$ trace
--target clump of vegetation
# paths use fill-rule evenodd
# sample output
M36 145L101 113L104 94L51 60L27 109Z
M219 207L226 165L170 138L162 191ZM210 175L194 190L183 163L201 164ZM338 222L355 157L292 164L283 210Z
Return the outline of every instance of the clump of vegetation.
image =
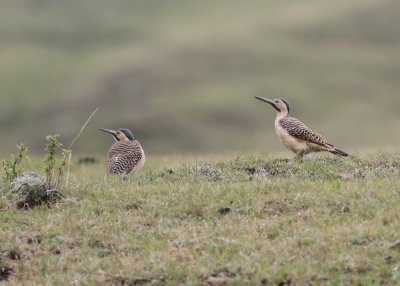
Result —
M64 167L68 165L67 155L70 154L71 150L62 149L62 159L57 159L58 151L62 144L57 140L58 134L46 136L48 142L46 146L45 165L45 177L33 172L22 173L22 171L16 167L19 166L26 155L28 149L29 148L22 144L17 146L20 152L16 155L11 155L12 161L3 161L4 176L3 180L6 184L7 194L6 192L6 197L11 200L12 204L24 209L45 203L51 205L62 199L63 195L59 190L59 185L63 172Z
M45 156L45 177L33 172L23 173L21 169L17 168L21 163L24 158L27 158L26 154L29 148L23 144L17 146L19 150L18 155L11 155L12 161L7 160L3 161L3 168L4 172L3 181L4 186L1 186L1 192L7 200L11 201L11 205L16 205L20 208L29 208L44 203L51 205L63 198L60 188L60 181L64 173L64 168L68 165L72 155L71 147L79 137L90 120L99 109L98 107L86 121L77 135L68 146L67 149L62 149L61 156L61 160L58 156L59 150L62 145L57 138L60 135L56 134L46 136L47 144L45 149L47 153ZM4 200L0 202L0 209L4 204ZM67 174L66 185L68 188L68 172Z
M395 179L399 177L398 172L400 165L400 157L396 155L392 156L386 155L380 155L379 158L361 160L355 157L345 159L333 157L323 157L317 160L307 159L302 161L277 159L275 160L266 160L255 157L241 157L222 162L203 162L199 161L188 165L186 164L173 168L166 169L158 175L163 179L169 181L178 181L184 178L193 182L206 181L215 182L219 181L224 182L243 182L260 178L300 179L305 178L312 180L340 180L363 179L378 177L390 179Z
M61 192L50 183L48 183L46 177L41 176L36 173L32 172L25 172L10 184L10 196L14 204L19 208L27 209L40 204L45 203L50 206L60 200L63 196Z

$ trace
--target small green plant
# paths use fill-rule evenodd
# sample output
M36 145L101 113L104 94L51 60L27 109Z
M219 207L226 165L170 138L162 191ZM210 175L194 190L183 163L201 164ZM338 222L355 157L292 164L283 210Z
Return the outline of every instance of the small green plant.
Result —
M48 179L51 179L53 175L53 169L55 168L57 161L57 150L61 145L57 139L57 137L60 135L56 134L52 134L54 135L50 135L46 136L46 140L48 141L46 148L47 154L45 155L46 159L45 161L46 165L46 170L45 168L46 175Z
M3 175L2 179L5 184L12 182L16 177L17 179L18 175L22 173L22 169L18 168L21 164L24 158L28 158L26 155L28 151L28 147L24 144L22 143L19 145L17 145L18 150L19 150L17 154L11 154L11 160L3 160L2 164L3 168L4 175Z
M47 180L46 181L48 186L52 188L56 188L57 187L62 176L64 167L68 165L68 161L67 157L71 152L71 150L62 149L62 159L58 159L57 156L58 150L62 145L57 138L60 135L56 134L46 136L47 143L46 148L47 153L45 156L45 162L46 166L45 171Z

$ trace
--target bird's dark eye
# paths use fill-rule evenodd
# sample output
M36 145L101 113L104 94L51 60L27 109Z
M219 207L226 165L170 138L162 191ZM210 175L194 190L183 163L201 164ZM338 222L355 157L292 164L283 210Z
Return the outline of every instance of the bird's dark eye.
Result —
M277 100L274 102L277 104L280 102Z

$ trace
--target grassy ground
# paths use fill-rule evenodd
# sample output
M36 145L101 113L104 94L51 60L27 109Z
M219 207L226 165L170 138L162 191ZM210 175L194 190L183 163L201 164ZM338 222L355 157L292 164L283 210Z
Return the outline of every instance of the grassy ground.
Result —
M1 285L205 285L391 285L400 283L400 156L392 152L365 156L360 159L341 159L328 156L312 157L300 162L260 158L253 156L198 160L194 158L170 157L149 158L145 168L125 182L113 177L107 185L103 183L103 162L87 165L73 164L70 188L63 190L65 199L53 207L40 206L29 210L18 210L3 196L0 200L0 281ZM39 160L34 160L26 169L40 169Z

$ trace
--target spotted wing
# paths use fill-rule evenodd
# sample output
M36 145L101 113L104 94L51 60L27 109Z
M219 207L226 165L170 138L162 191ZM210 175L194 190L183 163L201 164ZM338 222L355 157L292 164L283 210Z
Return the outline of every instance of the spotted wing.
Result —
M279 121L280 126L286 130L290 135L300 140L305 141L325 147L329 148L330 147L334 147L326 141L322 136L317 133L314 132L310 129L303 123L299 120L295 118L291 117L285 117Z
M108 155L106 171L107 174L114 174L125 173L127 174L131 172L134 167L138 164L143 157L143 151L138 141L134 140L135 141L119 141L114 143L110 149Z

